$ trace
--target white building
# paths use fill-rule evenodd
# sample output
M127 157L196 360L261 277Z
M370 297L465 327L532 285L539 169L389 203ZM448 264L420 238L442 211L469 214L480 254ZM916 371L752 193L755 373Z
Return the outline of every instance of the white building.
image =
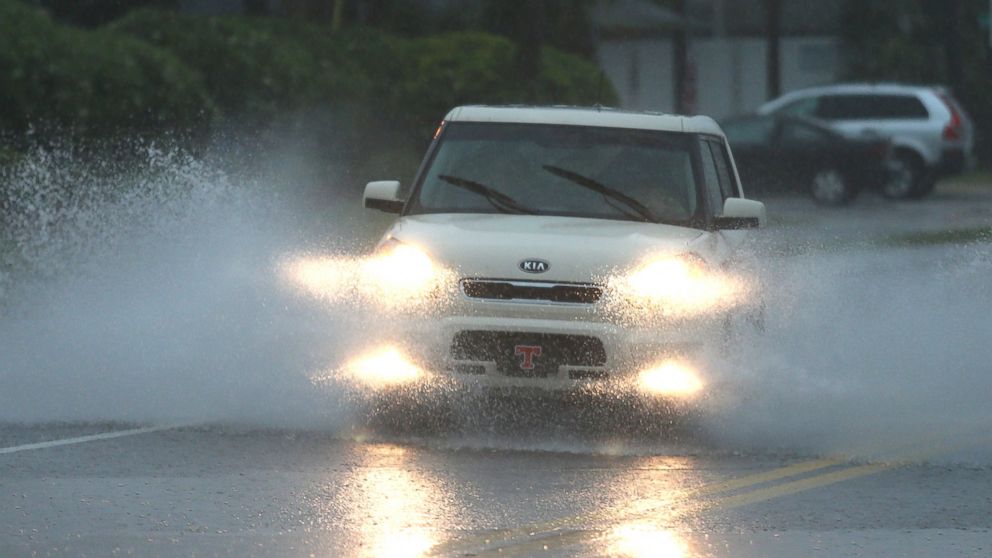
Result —
M686 101L690 112L710 115L718 118L752 110L769 98L767 87L767 46L764 2L760 0L687 0L687 22L673 12L646 0L602 0L594 12L597 28L597 58L619 94L621 106L625 108L671 112L676 110L674 36L679 26L685 25L688 30ZM780 71L781 91L834 82L841 78L840 0L821 0L817 2L781 0Z

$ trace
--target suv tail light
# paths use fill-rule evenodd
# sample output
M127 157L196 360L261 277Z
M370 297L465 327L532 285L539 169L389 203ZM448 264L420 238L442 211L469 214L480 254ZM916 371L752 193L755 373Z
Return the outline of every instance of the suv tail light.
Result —
M948 109L950 113L950 119L943 129L942 137L946 140L958 140L963 138L963 121L959 112L955 106L955 103L944 94L938 94L938 96Z

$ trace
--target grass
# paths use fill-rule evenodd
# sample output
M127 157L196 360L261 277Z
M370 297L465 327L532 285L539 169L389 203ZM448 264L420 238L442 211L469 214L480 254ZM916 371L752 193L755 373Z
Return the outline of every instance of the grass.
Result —
M963 190L988 189L992 189L992 171L983 169L942 179L938 184L938 189L945 188Z
M883 240L882 244L890 246L930 246L950 244L964 244L976 242L992 242L992 227L976 227L972 228L932 231L923 231L890 236Z

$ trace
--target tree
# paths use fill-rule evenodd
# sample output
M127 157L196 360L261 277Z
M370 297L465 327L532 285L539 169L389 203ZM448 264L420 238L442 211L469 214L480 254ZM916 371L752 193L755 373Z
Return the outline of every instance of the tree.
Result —
M593 27L589 11L595 0L484 0L479 20L480 29L509 37L525 51L533 52L536 45L549 45L565 51L591 58L595 49L593 38Z
M844 7L842 26L847 56L845 62L848 79L948 85L974 119L978 130L977 153L986 161L992 161L992 142L982 139L992 137L992 98L987 93L992 87L992 76L988 70L990 61L987 33L980 28L979 16L989 11L989 0L877 0L870 2L847 0Z
M179 0L37 0L39 4L57 21L85 27L95 27L109 22L122 16L130 10L141 7L153 7L163 9L174 9L178 7Z
M964 67L962 47L961 24L963 13L961 0L924 0L924 9L928 19L934 22L933 28L935 41L943 45L947 84L953 89L960 90L964 84Z
M263 16L268 15L268 0L243 0L243 7L246 14L254 16Z

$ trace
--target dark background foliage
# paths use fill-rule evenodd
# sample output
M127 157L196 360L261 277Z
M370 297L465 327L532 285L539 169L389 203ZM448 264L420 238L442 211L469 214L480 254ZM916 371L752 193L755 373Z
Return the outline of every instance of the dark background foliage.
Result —
M238 137L249 137L274 124L283 125L290 114L332 114L335 131L360 154L365 130L385 130L418 148L449 107L464 103L615 103L615 94L593 62L594 36L590 15L593 0L485 0L449 3L431 10L415 0L244 0L247 17L209 17L178 14L179 0L0 0L0 127L4 138L17 138L30 126L37 134L52 129L88 137L134 134L180 133L195 139L234 129ZM979 126L979 156L992 161L992 106L992 66L988 34L988 3L983 0L846 0L843 25L848 79L949 85ZM686 9L684 0L655 0L658 4L678 11Z
M871 81L889 81L944 85L950 88L975 120L979 130L978 155L987 164L992 158L992 97L992 60L988 27L989 3L984 0L848 0L845 5L843 27L847 53L846 65L851 79Z

